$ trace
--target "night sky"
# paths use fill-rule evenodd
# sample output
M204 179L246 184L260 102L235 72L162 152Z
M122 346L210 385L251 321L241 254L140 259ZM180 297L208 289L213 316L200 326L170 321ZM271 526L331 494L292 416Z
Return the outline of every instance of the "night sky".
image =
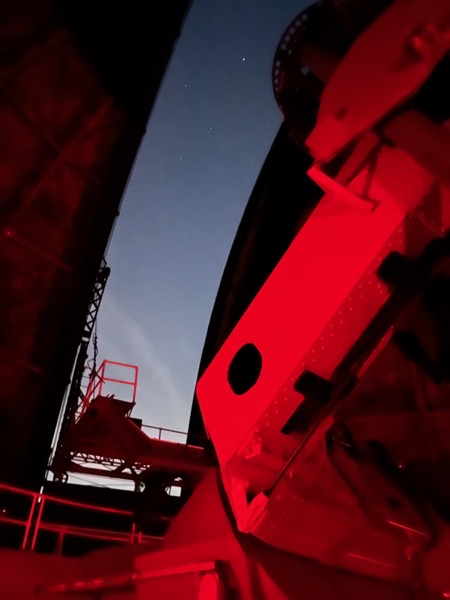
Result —
M281 115L273 97L271 82L271 67L276 46L289 23L309 2L299 0L194 0L175 50L147 128L147 132L126 192L107 256L112 272L106 290L98 321L99 357L138 365L140 370L137 405L133 414L150 424L186 430L198 366L211 310L226 260L243 211L261 167L281 122Z

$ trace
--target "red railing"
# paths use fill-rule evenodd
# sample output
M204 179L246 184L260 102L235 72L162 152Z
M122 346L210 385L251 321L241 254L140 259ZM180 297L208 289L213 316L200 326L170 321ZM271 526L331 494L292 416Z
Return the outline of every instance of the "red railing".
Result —
M137 531L133 513L129 511L87 504L29 491L5 484L0 484L0 523L24 529L20 548L33 551L37 549L39 534L46 531L55 533L57 537L55 551L61 554L65 539L70 536L75 537L126 543L157 542L163 538L155 536L149 536ZM51 504L78 510L125 517L129 524L128 530L115 530L103 528L72 525L46 520L45 511Z
M107 395L113 393L116 397L129 402L134 407L136 400L138 377L138 366L108 360L104 360L96 372L91 376L81 408L80 415L86 410L90 402L98 396ZM129 373L129 378L122 378L112 373L118 372ZM129 393L123 393L127 389ZM116 391L119 391L119 395L117 395Z

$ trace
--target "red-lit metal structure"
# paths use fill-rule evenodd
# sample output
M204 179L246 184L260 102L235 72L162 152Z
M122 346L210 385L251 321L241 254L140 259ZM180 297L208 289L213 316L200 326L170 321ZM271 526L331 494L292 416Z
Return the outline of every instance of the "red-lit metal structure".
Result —
M93 374L89 381L87 389L77 413L78 419L86 411L90 403L98 397L114 396L118 395L121 400L128 403L127 412L130 414L136 402L138 379L138 366L118 362L109 360L104 360L98 369Z
M39 492L33 492L0 483L0 526L4 534L14 532L22 550L41 551L53 551L59 554L63 553L68 542L72 538L82 538L89 540L129 543L149 543L159 546L163 538L156 536L147 536L137 529L133 511L102 506L98 506L57 497L53 497ZM80 513L84 513L84 520L88 521L86 513L97 513L104 517L103 527L91 527L87 523L75 525L71 521L80 520ZM122 528L111 526L107 528L104 524L112 517L122 520ZM23 503L27 508L25 518L20 513L20 508ZM77 513L76 520L72 514ZM86 547L92 549L92 544ZM55 505L58 510L54 511Z
M190 489L197 483L203 473L212 463L205 447L186 442L187 433L143 425L140 419L134 419L131 415L136 402L139 370L137 366L105 359L98 368L94 368L84 390L80 389L78 395L80 399L77 407L69 412L73 418L63 421L56 449L49 466L55 482L67 482L69 473L80 473L85 475L105 477L133 481L137 493L147 479L146 488L150 481L155 488L157 476L162 472L166 474L159 484L164 490L174 485Z
M56 422L81 339L81 354L90 334L85 328L101 297L101 285L106 273L102 259L118 211L120 201L165 69L189 4L189 0L141 2L137 0L104 3L98 0L5 0L0 7L0 204L0 373L2 384L0 391L0 481L39 489L44 477Z
M449 94L450 4L443 0L325 0L314 4L290 24L276 53L273 71L275 93L291 135L299 147L299 178L313 180L310 199L299 198L295 220L288 226L270 218L269 206L259 206L258 223L284 231L283 241L262 260L266 277L253 276L251 294L222 296L253 267L264 245L246 217L238 235L242 255L234 249L230 257L238 275L226 270L201 366L192 423L198 422L199 407L219 468L210 469L170 528L160 549L133 555L132 568L84 572L82 563L76 578L36 580L35 594L94 594L102 598L155 598L195 600L368 599L381 597L394 600L447 598L450 594L450 447L449 443L450 323L450 169Z

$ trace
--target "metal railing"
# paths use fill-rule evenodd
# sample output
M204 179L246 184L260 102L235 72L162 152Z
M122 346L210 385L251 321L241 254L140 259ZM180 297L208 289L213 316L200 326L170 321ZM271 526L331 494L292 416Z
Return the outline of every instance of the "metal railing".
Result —
M182 444L202 448L205 446L205 436L189 434L190 443L187 442L188 436L188 432L142 423L139 427L147 434L149 438L154 439Z
M186 444L187 436L187 432L155 426L154 425L142 424L141 429L145 431L150 438L166 441L174 442L179 443Z
M138 531L134 519L134 512L88 504L51 496L37 492L29 491L5 484L0 484L0 526L5 525L23 530L21 540L18 545L22 550L37 551L39 535L43 532L51 532L56 535L56 540L54 552L62 553L64 542L69 536L74 537L132 544L146 542L159 542L162 537L145 535ZM117 529L68 524L67 522L61 523L48 518L48 507L56 507L56 511L66 508L87 513L95 513L99 515L110 515L116 517L123 517L129 527ZM0 545L4 544L4 536L0 536Z
M138 379L138 372L139 370L137 366L110 360L104 360L101 364L97 371L92 374L88 384L87 389L82 402L77 411L78 418L86 411L91 401L97 397L105 394L108 395L112 390L107 387L112 385L119 386L120 392L120 398L123 399L123 392L126 390L131 393L131 399L128 393L124 395L128 397L126 401L130 403L130 412L136 403L136 399ZM113 374L118 370L129 375L126 379Z

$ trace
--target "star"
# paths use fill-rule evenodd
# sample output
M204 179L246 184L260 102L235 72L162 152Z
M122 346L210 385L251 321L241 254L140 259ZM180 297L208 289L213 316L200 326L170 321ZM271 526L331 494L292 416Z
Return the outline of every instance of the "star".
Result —
M246 61L246 57L242 57L242 62L245 62Z

